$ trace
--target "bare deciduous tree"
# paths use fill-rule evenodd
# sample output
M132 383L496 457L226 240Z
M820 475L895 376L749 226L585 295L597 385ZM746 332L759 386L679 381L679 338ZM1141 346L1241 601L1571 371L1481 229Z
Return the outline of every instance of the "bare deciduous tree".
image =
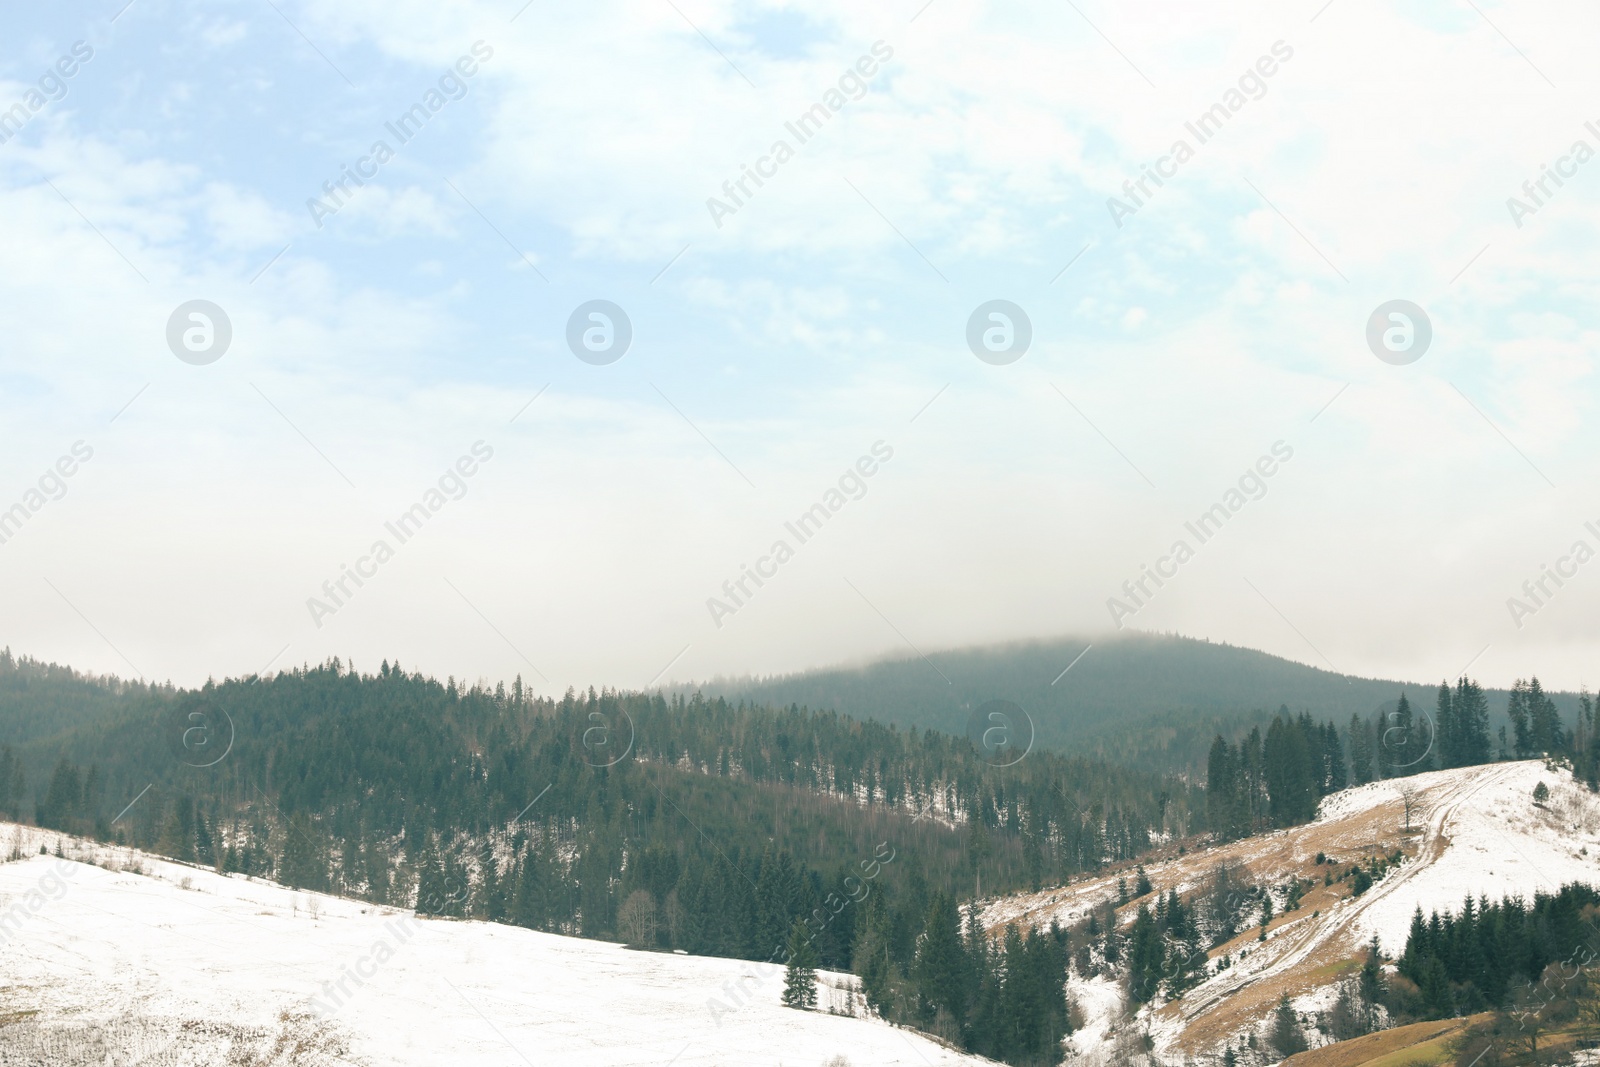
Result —
M1399 790L1404 806L1405 832L1411 831L1411 818L1416 809L1418 793L1414 786L1407 784L1399 786Z
M654 900L646 890L635 890L624 902L618 912L618 928L624 942L633 947L652 947L655 942L656 920Z

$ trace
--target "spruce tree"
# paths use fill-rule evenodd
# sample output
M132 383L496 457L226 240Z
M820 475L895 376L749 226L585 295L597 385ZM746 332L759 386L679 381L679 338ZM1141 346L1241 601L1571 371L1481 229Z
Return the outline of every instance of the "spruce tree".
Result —
M11 799L11 786L14 774L18 766L10 744L0 746L0 813L13 814Z
M1385 991L1378 937L1374 934L1368 946L1358 981L1358 991L1366 1011L1367 1026L1371 1027L1375 1011L1382 999Z
M930 1019L940 1011L946 1011L958 1027L964 1022L968 1005L971 973L959 927L959 917L954 903L945 894L938 894L930 905L922 938L918 946L914 970L916 986L926 1016Z
M57 829L70 830L75 828L82 797L80 776L77 767L63 757L57 762L44 800L37 814L39 825ZM171 850L164 850L171 856Z
M1529 739L1532 753L1545 755L1558 753L1566 748L1566 735L1559 712L1554 703L1543 690L1536 675L1529 683L1527 693L1527 704L1529 719Z
M1454 730L1457 737L1457 749L1461 767L1487 763L1492 756L1489 730L1487 701L1480 687L1463 676L1458 682L1452 701Z
M1130 1001L1135 1004L1146 1003L1156 995L1160 988L1164 958L1164 948L1156 921L1146 906L1140 905L1129 935L1128 956L1128 993Z
M198 863L208 866L214 866L217 862L214 853L213 837L208 827L203 808L197 808L195 819L195 858Z
M890 958L891 942L888 911L880 894L874 894L867 899L855 944L852 970L861 977L861 987L869 1009L881 1017L888 1018L891 1006L893 965Z
M419 916L444 914L446 893L443 872L432 842L424 846L418 869L415 911Z
M816 973L817 959L809 929L803 920L796 919L790 931L787 946L787 964L782 1002L785 1006L801 1010L809 1010L816 1005Z
M1276 826L1289 826L1309 821L1315 814L1318 789L1309 744L1302 724L1280 716L1270 723L1263 751L1263 762L1272 820Z
M1307 1050L1308 1045L1297 1015L1287 995L1283 994L1274 1013L1273 1025L1269 1041L1271 1045L1281 1058L1286 1058L1299 1052Z
M1343 744L1336 725L1330 721L1323 726L1323 740L1327 770L1326 775L1325 793L1337 792L1346 788L1348 781L1346 762L1343 751Z
M1513 750L1516 758L1520 759L1532 753L1532 740L1526 683L1522 679L1517 679L1510 694L1507 712L1513 729ZM1502 744L1504 739L1502 726Z
M1435 729L1435 743L1440 767L1446 769L1462 766L1464 762L1461 752L1461 738L1453 708L1452 691L1447 683L1441 683L1437 695Z
M517 925L538 930L545 929L545 917L544 898L541 874L541 859L535 848L530 846L521 861L517 874L516 888L512 906L512 921Z
M1350 766L1352 782L1356 785L1365 784L1373 780L1372 749L1368 724L1357 714L1352 714L1347 733L1350 752Z

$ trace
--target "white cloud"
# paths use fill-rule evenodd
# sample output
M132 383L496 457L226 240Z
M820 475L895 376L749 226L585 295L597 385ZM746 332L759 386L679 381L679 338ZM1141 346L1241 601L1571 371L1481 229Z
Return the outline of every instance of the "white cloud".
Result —
M0 556L0 593L21 607L0 642L105 669L125 668L35 577L70 573L87 614L147 671L186 678L255 669L287 641L290 661L339 654L470 675L513 675L534 659L552 682L641 684L688 642L679 676L786 669L892 647L898 640L843 582L848 575L920 646L1106 627L1105 600L1280 437L1297 448L1295 462L1138 620L1354 670L1432 679L1494 645L1476 669L1498 682L1527 669L1576 685L1598 593L1579 584L1524 631L1509 630L1502 600L1581 524L1592 467L1594 244L1600 164L1585 169L1519 231L1503 201L1582 133L1595 74L1581 43L1597 16L1574 3L1484 8L1558 90L1469 9L1423 15L1338 1L1324 11L1134 3L1045 12L939 0L920 14L832 2L808 8L805 41L777 48L768 19L783 6L681 4L754 89L668 5L634 0L587 8L426 5L408 1L297 7L295 21L366 88L353 95L322 65L314 87L226 58L266 114L236 146L161 135L202 113L221 75L197 63L181 72L190 94L127 82L130 99L170 101L172 120L149 123L85 92L0 156L9 353L0 356L18 448L0 467L15 486L79 435L102 449L86 481ZM302 601L440 468L480 435L499 450L482 483L325 630L311 628ZM494 48L464 106L316 231L303 207L335 159L481 38ZM703 601L877 438L893 442L897 459L760 600L719 631ZM1120 231L1104 205L1281 39L1295 55ZM880 39L894 58L718 230L705 207ZM613 368L577 364L561 332L578 301L609 293L634 315L635 347ZM235 349L209 369L178 364L161 336L172 307L199 294L223 304L235 324ZM981 299L1015 298L1034 318L1035 348L1012 367L982 366L964 349L965 318ZM1410 368L1382 365L1366 351L1361 326L1375 305L1397 296L1421 302L1435 323L1434 349ZM199 37L232 58L245 24L208 22ZM455 581L522 651L506 648L444 583ZM259 47L320 65L288 31ZM1247 577L1317 646L1312 649L1244 583ZM96 75L132 78L108 47ZM491 222L449 193L454 180Z

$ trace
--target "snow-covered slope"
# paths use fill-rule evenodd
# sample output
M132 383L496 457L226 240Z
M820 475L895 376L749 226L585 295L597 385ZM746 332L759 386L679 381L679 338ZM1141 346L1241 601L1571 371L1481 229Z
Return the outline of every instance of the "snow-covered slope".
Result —
M41 841L54 851L58 835L0 824L0 851L28 857L0 864L0 1065L215 1064L505 1065L745 1065L902 1064L932 1067L987 1063L875 1020L828 1014L826 1008L863 1013L850 976L821 973L821 1011L801 1012L781 1007L782 970L738 961L630 951L622 947L485 923L416 919L407 913L216 874L126 851L61 838L68 859L37 855Z
M1373 933L1390 955L1402 951L1413 912L1459 909L1465 895L1535 894L1576 880L1600 885L1600 799L1577 783L1566 770L1551 770L1541 761L1522 761L1435 772L1357 787L1329 797L1311 824L1147 863L1145 869L1157 893L1175 888L1184 896L1206 887L1219 863L1245 867L1261 885L1283 885L1292 877L1313 882L1298 910L1274 918L1267 941L1257 942L1253 930L1211 954L1231 953L1233 962L1173 1003L1144 1008L1138 1020L1124 1020L1121 997L1109 995L1103 980L1071 982L1088 1023L1073 1044L1092 1061L1108 1055L1112 1033L1149 1032L1160 1052L1205 1053L1260 1027L1281 994L1287 993L1302 1011L1322 1010L1331 1003L1333 989ZM1069 886L1002 899L987 907L983 920L992 930L1011 922L1073 925L1117 894L1117 880L1126 870ZM1347 882L1323 886L1324 874L1399 849L1407 858L1363 895L1352 896ZM1542 806L1533 803L1533 790L1543 781L1551 793ZM1129 922L1144 897L1119 910L1119 922ZM1406 792L1411 792L1410 832L1406 832ZM1317 853L1325 853L1333 867L1314 863Z

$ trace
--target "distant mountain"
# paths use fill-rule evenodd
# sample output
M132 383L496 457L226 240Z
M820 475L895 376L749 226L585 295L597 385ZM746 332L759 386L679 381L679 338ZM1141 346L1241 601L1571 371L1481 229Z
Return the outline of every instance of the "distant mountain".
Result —
M1093 638L1062 638L900 657L855 667L830 668L768 678L721 678L682 689L769 705L833 709L852 717L963 734L985 702L1012 701L1032 717L1038 746L1162 772L1202 774L1207 745L1216 733L1241 733L1267 721L1282 706L1345 726L1353 713L1368 717L1404 692L1415 707L1431 711L1439 682L1405 682L1347 676L1246 648L1177 636L1127 633ZM1506 690L1488 690L1492 730L1505 722ZM1577 710L1575 694L1552 694L1570 725Z

